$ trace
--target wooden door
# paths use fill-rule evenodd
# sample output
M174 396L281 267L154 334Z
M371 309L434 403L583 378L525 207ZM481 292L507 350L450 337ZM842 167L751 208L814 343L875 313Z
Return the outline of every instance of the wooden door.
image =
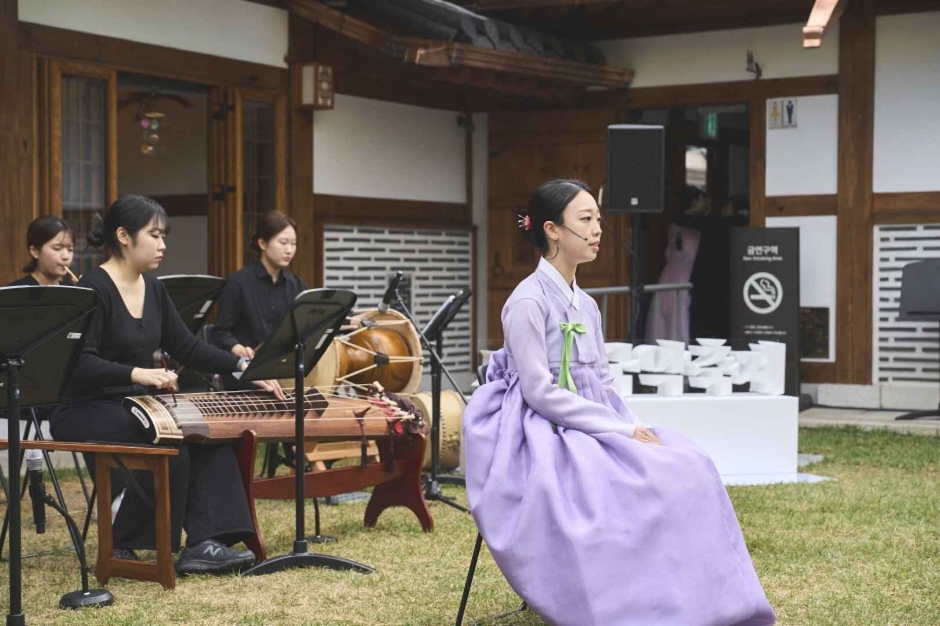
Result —
M617 121L614 109L536 112L509 112L491 113L489 123L489 193L487 235L488 239L488 277L487 346L492 349L502 347L501 309L515 286L535 269L539 258L536 250L523 241L517 226L517 214L525 212L530 193L541 183L554 178L572 178L585 180L596 192L606 180L606 128ZM600 253L596 261L579 268L577 283L583 288L621 285L626 283L625 222L622 216L605 215L607 222ZM622 296L610 299L608 326L615 335L620 337L624 319Z
M211 204L210 213L210 272L224 277L236 271L253 258L249 250L250 239L258 216L270 210L287 212L286 159L287 136L286 129L286 98L281 94L256 90L216 87L211 92L210 175Z

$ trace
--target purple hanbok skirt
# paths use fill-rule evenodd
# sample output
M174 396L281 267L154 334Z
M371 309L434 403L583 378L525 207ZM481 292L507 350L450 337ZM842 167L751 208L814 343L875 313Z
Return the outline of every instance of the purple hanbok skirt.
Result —
M558 426L528 407L515 372L507 370L503 350L492 355L487 382L474 393L463 417L466 457L467 494L472 514L497 564L515 591L549 624L567 626L766 626L776 620L755 572L733 508L715 466L705 452L681 434L665 429L653 429L664 445L645 444L616 433L590 435ZM580 396L615 409L594 367L575 365L570 369Z

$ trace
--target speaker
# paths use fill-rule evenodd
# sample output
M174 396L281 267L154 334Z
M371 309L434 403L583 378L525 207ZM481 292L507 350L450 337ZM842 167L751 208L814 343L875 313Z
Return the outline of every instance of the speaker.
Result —
M664 127L652 125L612 125L608 127L607 148L607 168L608 194L607 211L611 213L662 213L665 207L664 190L665 185L664 148Z

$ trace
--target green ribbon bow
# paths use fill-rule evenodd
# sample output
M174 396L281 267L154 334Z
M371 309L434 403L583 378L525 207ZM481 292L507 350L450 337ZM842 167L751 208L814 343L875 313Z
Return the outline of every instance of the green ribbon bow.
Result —
M566 322L559 325L564 337L564 343L558 382L558 386L568 390L573 393L577 393L577 388L570 374L569 367L574 337L574 333L581 334L585 334L587 330L584 324L573 322Z

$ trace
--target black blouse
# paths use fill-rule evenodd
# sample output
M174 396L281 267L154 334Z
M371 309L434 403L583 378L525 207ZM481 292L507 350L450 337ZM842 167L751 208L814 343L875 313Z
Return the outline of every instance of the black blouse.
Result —
M227 352L237 344L254 348L263 342L279 322L298 294L307 289L303 281L285 269L281 271L279 280L275 283L266 268L260 263L254 263L246 266L228 278L219 300L218 316L212 334L212 341Z
M225 373L238 371L239 358L229 353L210 347L195 337L188 329L172 303L162 283L153 276L144 273L145 293L142 319L132 317L110 275L100 267L89 271L80 280L78 286L93 288L99 295L98 306L85 339L84 349L72 378L64 404L112 396L139 395L147 391L142 387L131 382L131 372L136 367L147 369L153 368L153 354L162 348L182 364L203 372Z
M7 286L40 286L40 283L30 274L25 274L24 276L8 284ZM60 284L63 286L74 286L73 282L69 276L65 276Z

